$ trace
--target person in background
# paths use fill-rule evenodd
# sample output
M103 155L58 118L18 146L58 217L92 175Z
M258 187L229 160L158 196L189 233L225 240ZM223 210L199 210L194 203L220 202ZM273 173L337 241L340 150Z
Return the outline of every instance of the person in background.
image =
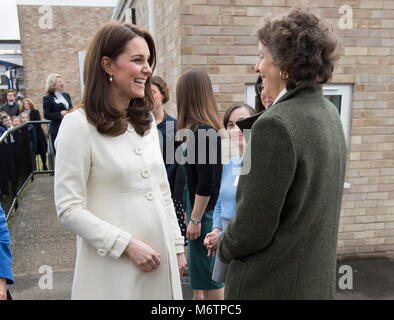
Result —
M260 75L259 75L256 81L255 86L255 109L257 113L259 113L266 110L265 109L261 97L262 79Z
M33 171L37 169L36 159L37 147L37 137L35 127L31 124L27 124L28 132L29 136L29 140L32 158L32 165ZM23 111L20 115L21 124L29 122L29 117L27 113Z
M18 102L16 100L16 92L13 90L8 90L7 95L7 102L3 105L1 110L5 112L11 117L19 115L20 111Z
M3 124L6 128L7 130L13 128L12 120L10 116L7 114L3 114L0 119Z
M9 114L5 113L7 112L1 111L0 112L0 132L2 133L6 131L7 129L6 125L3 123L1 119Z
M51 136L51 140L55 151L54 143L56 139L60 124L65 115L69 113L73 108L70 95L64 91L64 84L62 78L60 74L53 73L48 76L46 82L46 89L47 95L43 97L43 102L44 118L51 121L49 128L49 132Z
M268 84L267 79L262 79L264 80L257 85L257 90L259 94L259 98L264 108L264 110L268 109L269 105L275 100L271 95L269 87L269 82Z
M161 143L163 159L166 167L168 177L171 185L172 178L175 165L175 159L174 152L171 152L171 157L169 160L166 153L166 145L167 141L171 141L175 144L176 123L176 119L167 114L167 113L164 109L164 104L169 101L169 91L166 83L161 77L157 76L153 76L152 81L151 88L154 99L154 106L153 113L157 127L160 131L162 135L162 141Z
M10 239L8 227L6 218L5 213L2 208L0 202L0 300L12 300L10 293L8 289L8 285L14 284L14 281L12 269L12 256L9 245L10 245Z
M177 130L187 131L186 140L186 149L183 156L188 158L183 166L185 181L184 202L187 218L188 260L188 266L190 285L194 292L194 299L222 299L224 283L218 283L212 280L212 273L214 265L214 258L208 255L208 251L204 244L205 235L212 230L212 222L213 212L219 193L221 175L222 171L221 158L221 142L218 131L222 128L210 78L205 71L192 69L182 74L177 83L176 93L178 117L177 122ZM208 137L213 134L214 140ZM205 147L200 147L203 142Z
M336 280L337 238L346 166L347 148L342 125L337 108L323 96L322 84L327 83L332 76L335 62L339 57L338 40L324 20L306 10L294 9L287 15L268 20L258 32L260 56L254 70L267 80L271 95L276 99L266 111L255 117L252 126L249 118L236 123L242 130L251 128L251 136L246 148L236 196L236 215L219 239L217 254L222 262L229 263L226 279L225 299L334 299L336 290Z
M169 90L165 80L158 76L153 76L152 81L151 88L154 100L154 106L153 113L157 127L161 134L160 144L164 162L166 167L167 175L170 185L172 197L182 235L185 239L185 245L186 243L186 227L184 219L184 212L182 202L182 197L177 196L179 188L182 188L183 193L184 182L176 176L176 171L179 167L175 160L175 150L179 144L175 142L176 126L176 119L167 114L167 113L164 109L164 104L169 101ZM172 144L167 148L168 143ZM178 185L174 186L176 182Z
M220 191L213 215L213 223L212 232L208 233L205 238L204 243L208 250L208 255L215 254L217 247L218 239L222 232L236 213L235 198L244 150L246 143L242 132L235 122L248 118L256 113L256 110L247 104L237 103L231 106L225 113L223 122L229 136L231 143L237 146L239 150L239 155L231 159L224 167L221 180ZM216 282L224 282L227 265L222 263L216 255L213 278Z
M13 116L12 119L12 123L13 127L16 127L20 125L21 124L20 117L18 116Z
M6 128L6 130L12 129L14 127L13 124L11 117L6 113L0 117L0 119L1 121ZM13 135L12 132L9 136L10 142L13 143L15 142L15 140Z
M86 55L84 67L84 80L85 88L82 106L66 116L61 125L56 143L57 149L55 179L55 204L59 221L77 234L77 253L72 293L72 299L182 299L181 276L185 267L184 242L177 221L165 168L160 150L158 132L152 116L154 101L151 89L151 76L156 64L156 48L152 37L148 32L130 24L111 21L101 26L90 43Z
M48 170L47 163L47 156L46 156L48 148L47 140L41 124L37 123L33 125L35 129L36 142L35 155L39 154L41 158L43 166L44 171ZM41 121L40 111L36 109L34 102L30 98L25 98L21 104L21 112L26 112L28 116L30 121Z

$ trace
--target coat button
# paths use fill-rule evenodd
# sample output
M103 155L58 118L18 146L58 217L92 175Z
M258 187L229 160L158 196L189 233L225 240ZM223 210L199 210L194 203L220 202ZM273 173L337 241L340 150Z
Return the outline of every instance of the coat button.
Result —
M154 198L154 196L153 192L150 191L146 193L146 197L148 201L149 199L151 202Z
M138 146L134 148L134 152L138 155L142 155L142 148Z
M108 253L103 249L98 249L97 252L100 256L104 256Z
M146 169L142 171L141 174L143 178L148 178L149 176L149 170Z

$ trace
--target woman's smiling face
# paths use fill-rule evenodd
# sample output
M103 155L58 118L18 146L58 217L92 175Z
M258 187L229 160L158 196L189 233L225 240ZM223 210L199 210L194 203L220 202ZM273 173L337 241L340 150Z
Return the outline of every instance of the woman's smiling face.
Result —
M273 60L271 54L266 46L259 42L259 59L255 67L255 71L261 75L262 79L266 79L266 85L268 85L270 89L270 94L274 99L278 96L284 86L283 85L283 81L280 77L280 69L274 65Z
M143 98L145 95L145 84L148 78L152 73L149 63L150 53L148 45L144 38L140 37L136 37L128 42L123 53L118 56L112 65L113 75L112 87L116 90L116 93L128 99L139 98Z

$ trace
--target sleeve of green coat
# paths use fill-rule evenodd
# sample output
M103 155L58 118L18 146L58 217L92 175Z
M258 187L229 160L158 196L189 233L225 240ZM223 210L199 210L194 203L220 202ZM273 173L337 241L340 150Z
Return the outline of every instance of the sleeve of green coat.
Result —
M218 249L219 259L228 264L232 259L241 259L262 250L270 245L278 227L283 206L289 189L294 177L296 166L296 153L291 133L282 120L274 117L263 117L254 123L251 133L251 138L245 150L243 167L247 169L249 164L250 170L240 175L236 197L236 214L220 238Z

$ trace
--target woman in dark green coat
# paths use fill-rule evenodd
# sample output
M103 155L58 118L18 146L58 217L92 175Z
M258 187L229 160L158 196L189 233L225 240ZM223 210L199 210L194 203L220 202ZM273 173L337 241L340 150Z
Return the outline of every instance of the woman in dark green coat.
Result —
M218 249L219 258L226 263L230 263L226 278L225 299L331 299L335 297L337 235L344 183L347 152L345 139L339 115L335 106L324 98L321 85L329 81L334 69L334 63L338 56L338 41L323 21L311 13L300 10L294 10L284 17L268 21L258 32L260 58L254 69L266 80L270 95L277 98L265 112L237 123L243 129L251 129L251 136L247 145L236 197L236 215L220 238Z

